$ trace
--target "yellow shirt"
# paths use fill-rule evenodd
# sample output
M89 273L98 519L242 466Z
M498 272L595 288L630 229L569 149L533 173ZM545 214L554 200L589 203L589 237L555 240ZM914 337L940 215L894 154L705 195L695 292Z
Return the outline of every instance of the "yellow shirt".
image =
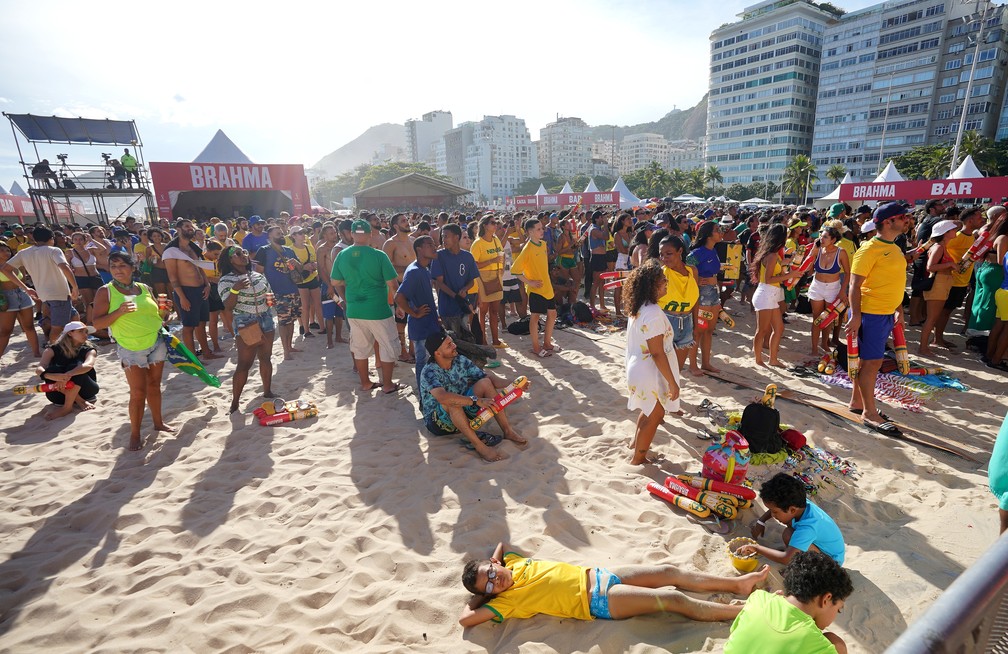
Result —
M765 265L762 261L759 265L760 267L759 281L770 286L778 287L782 286L780 282L775 282L773 283L766 281L768 277ZM781 260L779 256L775 263L774 271L768 276L779 276L782 270Z
M145 245L141 242L134 245L133 249L134 257L138 261L144 259L146 255L146 251L149 246Z
M13 235L7 239L7 243L13 252L14 254L31 246L30 239L26 236L20 237Z
M311 263L317 264L318 260L314 246L308 241L305 242L305 247L301 248L296 246L288 240L288 246L295 254L297 258L302 264ZM312 281L317 278L317 270L303 275L303 283L307 283Z
M522 275L529 280L535 280L543 282L542 286L538 288L533 288L526 284L526 293L535 293L547 300L554 298L554 293L549 275L548 260L545 241L541 241L537 244L529 240L515 259L511 268L512 275Z
M480 274L482 278L492 280L494 277L499 275L502 269L502 265L499 261L499 257L503 255L504 251L500 241L495 235L492 241L488 241L483 238L478 238L473 243L469 251L478 265L491 259L495 263L480 269Z
M494 621L501 622L508 618L528 618L541 613L557 617L587 620L593 619L589 607L587 580L587 568L560 562L540 561L507 551L504 556L504 565L512 571L513 585L483 605L495 614Z
M232 238L235 243L240 246L248 232L243 230L238 230L240 231L236 232ZM249 254L254 254L253 252Z
M886 315L894 313L903 300L906 284L906 263L902 252L899 247L876 236L861 246L855 254L851 268L852 274L864 277L861 289L861 310L862 314Z
M843 237L839 243L839 247L843 249L847 253L848 257L848 261L853 261L856 249L853 240Z
M683 275L667 267L662 267L667 283L666 294L659 299L658 304L665 313L683 313L691 311L699 299L699 292L697 282L690 273Z
M955 236L946 243L946 252L957 264L973 245L976 239L972 234L964 234L960 231L955 234ZM960 273L958 267L952 269L952 287L963 287L967 286L971 277L973 268L972 261L966 268L964 272Z

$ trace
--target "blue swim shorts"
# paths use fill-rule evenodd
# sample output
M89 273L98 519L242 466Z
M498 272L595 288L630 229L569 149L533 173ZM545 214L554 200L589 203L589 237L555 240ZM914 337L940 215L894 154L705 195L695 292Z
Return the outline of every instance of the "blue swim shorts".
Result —
M862 320L859 332L859 355L862 360L880 360L884 358L885 350L887 341L892 332L895 320L894 314L862 314Z
M595 583L590 590L590 601L589 606L591 615L596 618L607 619L613 619L610 612L608 596L608 592L611 587L621 583L621 579L607 569L595 567Z
M691 313L681 314L674 314L666 313L674 334L674 345L676 349L686 349L694 346L694 331L693 318Z

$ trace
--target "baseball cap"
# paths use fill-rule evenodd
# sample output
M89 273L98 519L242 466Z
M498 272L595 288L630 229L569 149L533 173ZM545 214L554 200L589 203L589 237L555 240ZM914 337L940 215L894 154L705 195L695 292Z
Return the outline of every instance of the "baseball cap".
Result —
M433 357L435 353L447 338L447 333L440 331L440 332L433 334L425 339L425 348L430 356Z
M867 205L860 205L855 211L855 215L870 214L872 213L872 209Z
M932 227L931 236L932 239L936 239L942 236L948 232L956 229L956 225L955 221L949 220L943 220L938 222Z
M866 234L869 232L876 230L876 225L874 220L867 220L861 227L861 234Z
M899 202L888 202L877 207L873 214L873 222L876 224L888 219L907 214L907 209Z
M95 333L96 329L94 327L86 325L80 321L70 321L64 325L60 338L64 337L68 332L81 329L87 329L88 333L91 334Z
M828 214L830 218L834 218L839 216L845 211L845 207L843 203L834 203L830 208Z
M251 226L257 223L262 222L263 219L258 215L254 215L250 217L248 222L250 226Z
M351 232L355 234L371 234L371 226L369 222L365 220L357 220L353 222L351 228Z

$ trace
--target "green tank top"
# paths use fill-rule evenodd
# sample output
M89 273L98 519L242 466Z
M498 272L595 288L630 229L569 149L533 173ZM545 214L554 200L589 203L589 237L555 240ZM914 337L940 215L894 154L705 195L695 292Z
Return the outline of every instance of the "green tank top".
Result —
M134 300L138 310L120 316L109 328L117 343L127 350L134 351L140 351L148 349L156 343L162 326L162 319L158 311L157 302L147 287L142 284L137 284L141 292ZM125 297L111 282L105 285L109 294L109 313L115 312L125 301Z

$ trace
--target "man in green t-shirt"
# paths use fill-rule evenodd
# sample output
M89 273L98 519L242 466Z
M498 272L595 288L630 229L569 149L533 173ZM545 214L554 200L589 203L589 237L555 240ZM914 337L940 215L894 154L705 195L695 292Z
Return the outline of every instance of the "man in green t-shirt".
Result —
M335 258L330 276L345 311L351 331L350 348L363 390L370 391L378 388L379 384L371 381L368 370L368 359L373 346L381 380L380 386L387 395L406 387L391 380L397 346L397 334L391 306L396 288L397 274L388 256L382 251L371 247L371 226L367 220L356 220L350 228L355 244L342 250Z
M853 591L850 575L828 555L817 551L797 552L787 567L783 569L784 595L772 594L762 590L755 590L748 598L744 607L733 623L730 636L724 647L725 654L760 652L768 654L847 654L846 645L842 638L834 633L822 631L834 621Z

